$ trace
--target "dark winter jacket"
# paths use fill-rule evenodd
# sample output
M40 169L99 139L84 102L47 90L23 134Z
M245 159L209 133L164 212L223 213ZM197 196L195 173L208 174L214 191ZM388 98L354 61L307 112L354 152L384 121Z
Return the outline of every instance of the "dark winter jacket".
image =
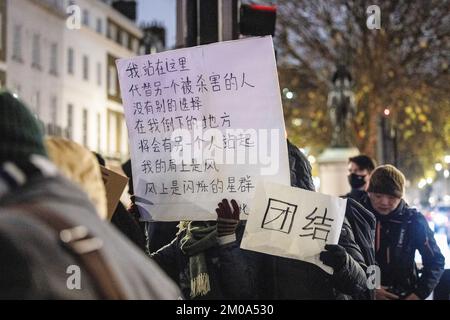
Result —
M158 250L172 241L176 236L178 230L177 226L179 222L169 222L156 221L152 222L138 222L141 230L141 234L143 234L145 239L145 251L149 254ZM128 184L129 189L128 191L131 196L134 196L133 181L131 160L127 160L122 166L123 171L129 179ZM139 216L139 214L136 210L137 214L135 215ZM134 197L132 197L132 201L134 201Z
M414 293L422 299L427 298L437 285L444 270L445 260L437 245L432 231L423 215L415 209L410 207L402 200L398 208L388 215L381 215L376 212L371 205L370 201L367 197L363 203L368 209L375 213L377 218L376 237L376 259L381 271L381 284L390 288L391 291L401 296L405 296ZM415 253L417 249L421 255L423 266L420 277L415 260Z
M365 190L352 189L351 191L344 196L344 198L349 198L353 199L358 202L361 203L367 194Z
M312 178L312 169L310 164L305 155L294 145L287 139L288 151L289 162L290 168L290 175L291 185L306 190L315 191L315 189Z
M145 236L140 226L140 224L125 207L122 202L119 202L110 222L119 230L138 247L145 253L146 247L146 241Z
M221 244L218 242L216 246L205 251L205 255L211 288L210 292L205 296L197 297L198 300L246 299L256 299L256 279L249 256L246 255L246 251L239 249L240 238L238 241L233 241L226 244ZM181 241L185 235L185 231L181 231L172 242L151 255L158 264L180 287L186 300L190 298L190 284L189 257L182 252L181 247ZM238 226L238 234L242 236L244 225Z
M0 266L0 297L11 299L96 299L100 298L87 271L61 242L59 233L35 214L35 210L52 212L59 220L66 221L71 225L85 227L90 237L100 240L102 256L126 299L177 299L180 295L179 290L161 269L110 224L100 219L86 194L70 182L58 175L56 168L46 159L42 158L37 161L18 163L8 163L9 172L0 170L0 251L2 255ZM67 286L69 275L67 271L72 264L81 268L81 290L70 290Z
M367 287L367 280L365 272L366 265L364 255L355 241L355 237L351 227L347 219L345 218L342 229L339 244L345 248L348 255L344 267L340 270L332 275L330 275L317 266L306 262L291 259L260 254L260 256L254 255L258 260L259 270L258 278L267 280L259 283L259 288L260 298L265 299L312 300L357 299L370 299L371 295Z
M316 265L296 260L257 253L247 253L250 258L251 263L257 279L263 279L258 281L258 297L264 299L371 299L371 293L367 287L367 280L365 272L367 265L373 262L373 235L374 217L361 206L355 205L354 201L348 201L346 213L339 242L347 251L347 260L345 266L331 276ZM291 185L314 192L314 187L311 175L311 167L305 156L293 145L288 140L289 157L291 173ZM357 231L352 230L361 226L366 226L365 230Z
M169 243L176 237L178 230L177 226L179 222L161 222L146 222L145 226L147 234L147 244L149 252L154 252L158 250L164 246Z
M362 255L364 263L364 268L376 265L375 252L375 233L376 219L373 213L368 210L360 203L348 197L345 216L350 226L356 243L357 243Z

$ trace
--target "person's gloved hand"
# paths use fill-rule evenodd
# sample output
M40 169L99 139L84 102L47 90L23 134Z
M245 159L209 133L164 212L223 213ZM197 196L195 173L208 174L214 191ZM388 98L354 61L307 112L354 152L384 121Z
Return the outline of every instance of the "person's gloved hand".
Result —
M231 207L227 199L223 199L221 203L218 204L218 208L216 208L217 218L217 226L218 236L221 237L233 234L235 233L239 222L240 208L235 200L231 200Z
M336 272L340 271L345 264L346 262L347 257L347 253L343 247L339 245L326 245L325 248L326 251L322 251L320 254L320 260L326 265L332 267L335 272Z
M137 223L139 224L140 215L139 210L136 204L135 203L135 196L133 195L130 197L131 203L128 209L127 209L128 211Z

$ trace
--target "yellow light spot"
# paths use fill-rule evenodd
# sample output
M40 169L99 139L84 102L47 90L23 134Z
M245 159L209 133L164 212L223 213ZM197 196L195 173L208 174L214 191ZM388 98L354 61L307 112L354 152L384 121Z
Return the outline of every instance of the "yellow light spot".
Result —
M425 48L429 45L427 45L427 40L425 39L421 39L419 43L419 44L421 48Z
M423 114L421 114L418 116L418 120L421 122L425 122L427 121L427 117Z

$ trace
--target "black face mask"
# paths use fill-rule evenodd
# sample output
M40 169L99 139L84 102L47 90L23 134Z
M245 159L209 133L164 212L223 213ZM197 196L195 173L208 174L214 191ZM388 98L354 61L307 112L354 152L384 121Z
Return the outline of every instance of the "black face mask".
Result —
M349 184L351 185L352 189L358 189L364 186L366 182L365 181L365 175L363 176L352 173L348 177Z

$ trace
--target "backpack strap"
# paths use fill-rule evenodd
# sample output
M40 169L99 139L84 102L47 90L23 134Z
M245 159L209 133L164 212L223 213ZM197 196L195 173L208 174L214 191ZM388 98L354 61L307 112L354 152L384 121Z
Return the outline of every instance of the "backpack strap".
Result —
M19 204L6 207L24 216L37 218L56 232L61 243L68 251L85 269L89 273L100 296L100 299L109 300L126 300L127 298L121 289L120 284L112 269L109 266L102 253L103 241L102 239L90 235L88 228L84 226L76 226L54 212L35 203L29 203L25 204Z

